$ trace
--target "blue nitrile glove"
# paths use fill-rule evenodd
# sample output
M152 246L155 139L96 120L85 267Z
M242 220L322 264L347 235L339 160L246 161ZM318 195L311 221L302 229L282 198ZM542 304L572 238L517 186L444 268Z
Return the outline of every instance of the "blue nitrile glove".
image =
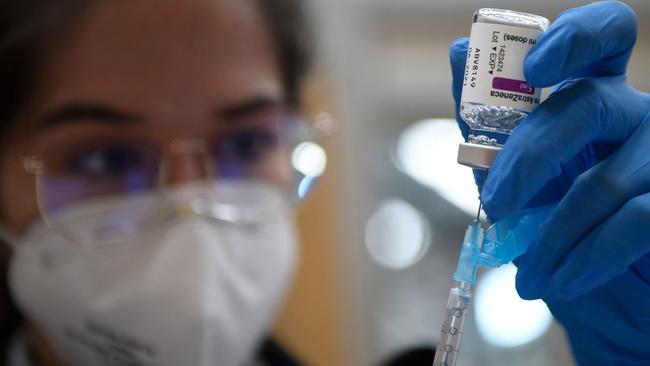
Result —
M636 17L630 8L619 2L608 1L596 3L564 12L540 39L527 58L525 68L527 80L535 87L549 87L561 83L557 91L518 127L495 162L481 193L486 212L494 220L528 208L555 203L559 204L548 220L541 225L539 236L524 255L518 259L517 290L524 299L542 298L567 331L579 365L650 365L650 115L650 96L626 85L625 72L637 35ZM467 40L459 40L452 45L451 54L455 98L459 100L466 55Z

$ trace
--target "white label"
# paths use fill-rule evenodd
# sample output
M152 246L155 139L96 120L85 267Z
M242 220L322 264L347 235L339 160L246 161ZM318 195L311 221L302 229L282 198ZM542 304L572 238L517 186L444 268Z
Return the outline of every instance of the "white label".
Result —
M472 27L462 97L462 102L511 107L531 112L539 105L541 98L541 88L532 88L524 78L524 60L543 32L525 28L497 24L483 23L474 23Z

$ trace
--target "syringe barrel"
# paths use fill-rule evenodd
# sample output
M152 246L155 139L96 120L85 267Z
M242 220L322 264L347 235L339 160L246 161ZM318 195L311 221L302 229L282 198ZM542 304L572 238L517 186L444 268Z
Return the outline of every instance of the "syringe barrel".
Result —
M451 290L447 304L445 320L442 326L439 343L436 352L433 366L452 366L456 364L457 359L465 323L470 309L471 299L470 285L463 283Z

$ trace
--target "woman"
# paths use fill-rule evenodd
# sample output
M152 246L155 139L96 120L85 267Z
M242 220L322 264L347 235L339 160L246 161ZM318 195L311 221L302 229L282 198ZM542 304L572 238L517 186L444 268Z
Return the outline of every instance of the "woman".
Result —
M19 0L5 2L0 21L0 112L2 140L2 185L0 190L2 237L6 243L2 257L3 273L8 272L10 297L25 318L11 329L12 346L7 351L9 365L68 366L103 365L195 365L295 364L272 343L265 343L261 356L255 356L292 274L296 254L289 199L295 182L287 156L301 129L297 116L299 109L299 86L307 67L297 4L287 0L161 0L115 1L67 0L53 1Z

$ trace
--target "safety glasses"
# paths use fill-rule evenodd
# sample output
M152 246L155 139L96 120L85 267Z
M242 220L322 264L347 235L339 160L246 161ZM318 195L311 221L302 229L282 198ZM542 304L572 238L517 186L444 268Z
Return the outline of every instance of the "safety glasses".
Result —
M241 188L235 191L232 187L264 186L264 191L272 190L282 197L283 202L297 203L306 196L325 168L327 158L317 142L331 132L332 121L325 113L310 121L294 114L282 112L220 129L209 137L175 139L161 146L150 142L140 134L120 131L86 134L65 144L54 144L24 158L25 169L34 175L38 205L41 215L50 226L63 231L72 231L70 226L101 216L105 222L92 224L95 235L120 236L127 232L141 231L189 213L228 223L250 224L272 213L274 208L260 202L269 202L255 196L260 190L250 190L251 194L242 198ZM189 185L202 186L201 193L195 190L193 199L182 204L166 199L169 192ZM117 199L129 202L118 210L106 209ZM72 221L69 212L86 212ZM79 239L74 241L97 241L92 238ZM165 200L169 201L167 205L161 204Z

